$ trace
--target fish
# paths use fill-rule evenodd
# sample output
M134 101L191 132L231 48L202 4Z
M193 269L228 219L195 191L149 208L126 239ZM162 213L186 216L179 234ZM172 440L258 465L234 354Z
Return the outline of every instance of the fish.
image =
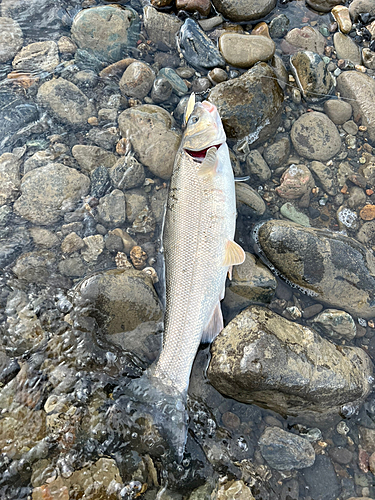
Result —
M163 247L165 262L166 304L164 323L163 345L159 358L141 378L132 382L136 396L150 403L155 424L160 428L161 433L176 452L177 460L182 460L187 433L187 421L186 402L191 370L200 342L212 342L224 327L220 301L224 298L226 278L231 275L232 266L240 264L245 260L245 252L234 240L236 221L236 206L234 178L224 128L216 106L208 101L196 102L193 93L188 102L185 118L186 127L175 160L168 195L163 232Z

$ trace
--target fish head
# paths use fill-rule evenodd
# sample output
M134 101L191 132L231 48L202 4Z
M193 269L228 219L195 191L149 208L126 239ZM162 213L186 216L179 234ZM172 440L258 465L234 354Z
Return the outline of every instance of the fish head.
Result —
M182 140L182 147L186 153L198 161L202 161L208 149L214 146L218 148L226 141L226 137L221 119L215 105L207 101L197 102L192 106L189 99L187 114L187 119L186 128ZM189 111L189 104L192 109Z

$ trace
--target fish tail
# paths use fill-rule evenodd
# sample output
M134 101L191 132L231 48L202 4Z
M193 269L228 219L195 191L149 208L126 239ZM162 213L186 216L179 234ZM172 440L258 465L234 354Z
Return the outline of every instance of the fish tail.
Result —
M165 441L174 458L180 463L183 458L187 436L187 426L186 393L181 393L174 388L160 381L157 377L153 376L151 370L146 370L140 378L132 380L125 390L125 396L134 402L134 408L136 408L137 416L151 418L152 422L155 426L160 435Z

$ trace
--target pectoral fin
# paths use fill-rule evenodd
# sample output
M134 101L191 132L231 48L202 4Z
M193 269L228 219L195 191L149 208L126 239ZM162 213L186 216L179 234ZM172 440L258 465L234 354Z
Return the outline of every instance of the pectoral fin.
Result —
M215 173L217 165L217 149L216 147L212 147L207 150L207 152L205 158L202 163L198 171L198 176L203 176L212 175Z
M231 266L241 264L245 261L245 253L241 246L232 240L228 240L226 245L225 256L223 266Z
M204 330L202 334L201 343L211 343L219 333L220 333L224 326L223 322L223 318L221 309L220 302L218 302L211 316L209 321Z

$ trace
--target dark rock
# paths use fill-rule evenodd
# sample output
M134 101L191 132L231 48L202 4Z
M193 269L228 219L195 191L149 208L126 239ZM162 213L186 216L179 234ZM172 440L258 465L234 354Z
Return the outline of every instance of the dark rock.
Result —
M325 455L317 455L314 465L310 468L308 468L302 472L304 478L309 489L310 496L315 500L331 500L339 496L340 492L339 483L335 470L329 457Z
M10 92L3 92L0 96L0 151L5 152L13 146L17 139L15 135L18 131L30 123L38 120L39 116L38 108L32 103Z
M90 195L96 198L101 198L106 192L109 188L111 184L110 175L109 177L108 169L104 166L98 166L91 174L91 184Z
M327 68L327 66L319 55L310 51L300 51L291 56L290 61L291 68L300 89L303 95L308 102L315 102L327 98L333 87L334 83L331 75Z
M109 173L113 184L116 188L125 190L130 189L141 186L145 179L145 171L143 165L137 161L133 155L127 155L120 158L116 163L110 170Z
M154 81L151 93L151 97L154 103L158 104L165 101L169 98L172 93L172 86L170 82L164 77L157 77Z
M217 11L224 15L227 18L232 21L248 21L262 18L274 9L277 0L212 0L212 2Z

